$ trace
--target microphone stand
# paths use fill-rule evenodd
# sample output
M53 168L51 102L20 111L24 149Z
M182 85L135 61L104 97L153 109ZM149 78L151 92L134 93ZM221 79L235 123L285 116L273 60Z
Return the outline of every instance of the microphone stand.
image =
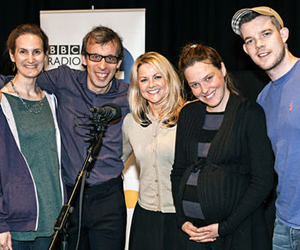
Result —
M108 121L100 115L96 115L91 117L96 127L96 132L92 133L94 137L94 139L91 144L87 151L87 155L81 170L78 175L74 186L71 194L68 200L68 203L63 206L57 219L54 226L54 230L55 232L50 245L48 249L49 250L53 249L55 243L58 235L62 229L63 234L62 249L65 250L67 249L67 224L66 222L71 211L71 205L78 188L78 187L82 180L85 180L87 173L91 170L93 161L94 161L95 157L98 153L102 144L102 140L105 130L108 125Z

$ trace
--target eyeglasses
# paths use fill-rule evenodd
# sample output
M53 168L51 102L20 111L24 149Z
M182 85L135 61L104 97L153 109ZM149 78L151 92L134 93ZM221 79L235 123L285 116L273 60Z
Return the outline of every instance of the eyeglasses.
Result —
M100 62L104 57L105 62L110 64L114 64L118 63L119 59L119 57L110 55L106 56L101 55L97 54L91 54L87 52L86 53L88 56L90 61L96 62Z

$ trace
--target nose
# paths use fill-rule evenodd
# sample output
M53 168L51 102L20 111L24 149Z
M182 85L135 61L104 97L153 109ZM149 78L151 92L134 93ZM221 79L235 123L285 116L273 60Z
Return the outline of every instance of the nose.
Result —
M98 67L101 68L105 68L107 63L106 62L104 58L102 58L101 61L98 62Z
M30 63L34 61L34 55L31 53L29 53L28 56L28 62L30 62Z
M155 86L155 81L151 78L150 77L149 83L149 87L152 88Z
M256 49L260 49L260 48L264 47L265 44L264 43L262 40L258 39L256 42Z
M201 84L201 90L202 94L204 94L208 93L209 87L205 84Z

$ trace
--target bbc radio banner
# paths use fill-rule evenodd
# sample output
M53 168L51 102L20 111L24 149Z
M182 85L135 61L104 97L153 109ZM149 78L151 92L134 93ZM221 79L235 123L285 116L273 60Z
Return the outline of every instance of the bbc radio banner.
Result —
M64 11L60 10L56 11L40 11L40 23L43 30L45 31L49 38L50 47L48 65L47 69L55 68L62 64L66 64L75 69L82 69L81 60L81 45L83 37L94 27L100 25L106 26L111 28L115 31L122 37L125 50L124 53L125 56L120 70L118 73L118 78L124 79L126 83L129 82L129 72L134 60L141 54L145 52L145 9L126 9L104 10L95 10L74 10Z
M81 62L81 45L83 37L94 27L100 25L106 26L117 32L123 40L123 44L125 49L123 62L118 73L117 77L129 83L130 73L131 66L136 58L140 55L145 52L145 9L125 9L103 10L76 10L40 11L40 21L41 27L49 37L49 43L50 47L48 65L46 70L52 69L64 64L68 65L72 68L83 70ZM138 195L138 175L133 156L125 163L124 178L124 189L128 215L127 232L127 238L129 231L133 211Z

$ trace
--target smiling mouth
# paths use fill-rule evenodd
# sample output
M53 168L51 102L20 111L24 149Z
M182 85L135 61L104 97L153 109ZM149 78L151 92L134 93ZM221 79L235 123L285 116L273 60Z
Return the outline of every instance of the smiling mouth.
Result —
M148 91L148 93L153 94L155 94L159 92L159 89L154 90Z
M213 97L216 91L215 89L214 91L206 95L202 95L202 97L205 97L203 98L209 99Z
M106 73L96 73L96 75L100 78L104 78L108 76L108 74Z
M33 69L38 68L34 65L26 65L25 67L29 69Z
M260 58L264 57L270 54L268 53L270 52L262 52L264 53L259 53L258 56Z

